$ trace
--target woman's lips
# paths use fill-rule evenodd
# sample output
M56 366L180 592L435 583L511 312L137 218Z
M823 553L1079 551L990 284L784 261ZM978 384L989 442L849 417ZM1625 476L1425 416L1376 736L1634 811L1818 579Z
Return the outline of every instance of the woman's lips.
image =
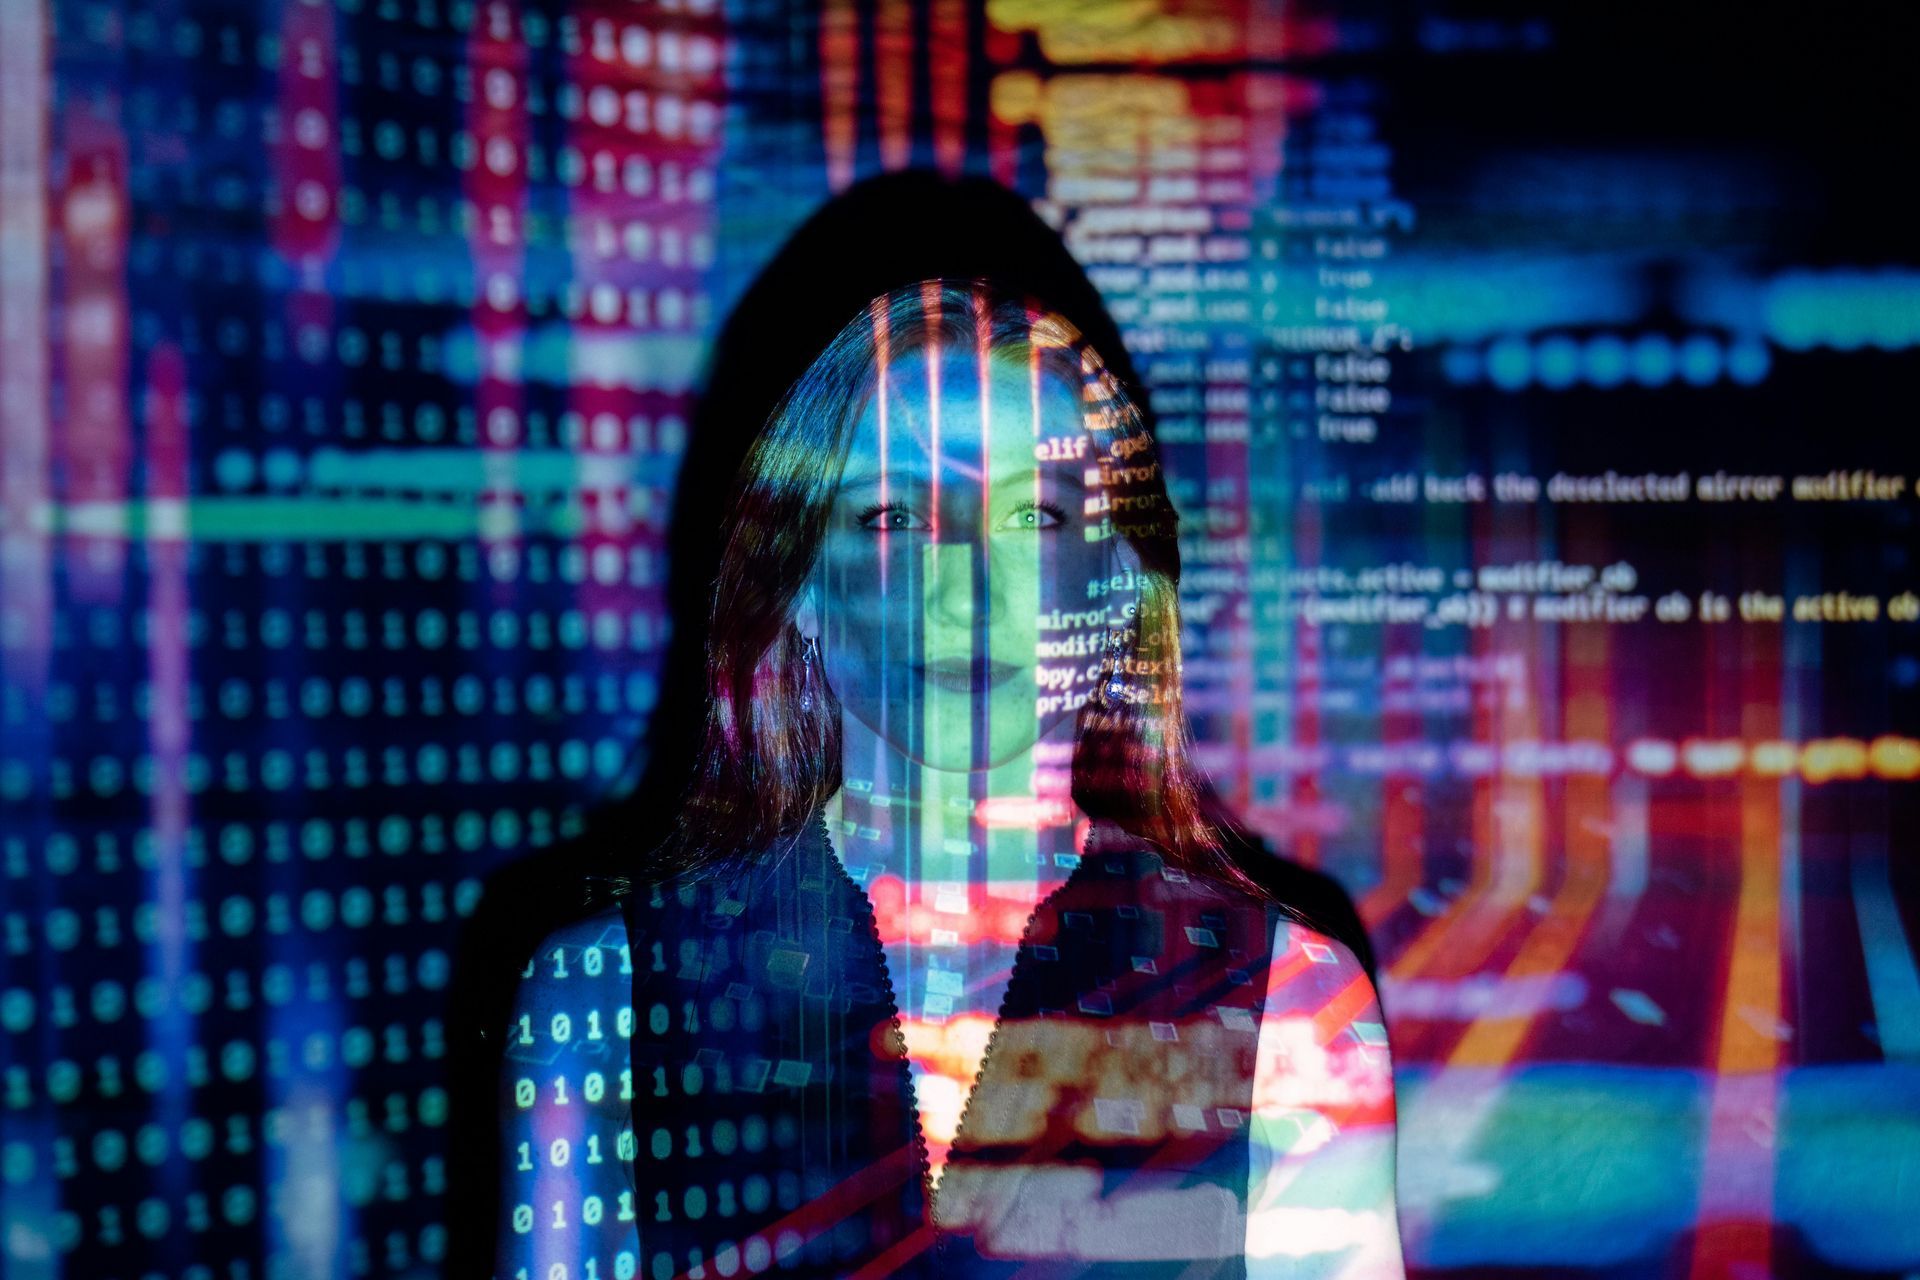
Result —
M946 657L933 659L921 664L911 664L916 677L943 690L964 692L981 691L1003 684L1023 669L1016 664L985 658Z

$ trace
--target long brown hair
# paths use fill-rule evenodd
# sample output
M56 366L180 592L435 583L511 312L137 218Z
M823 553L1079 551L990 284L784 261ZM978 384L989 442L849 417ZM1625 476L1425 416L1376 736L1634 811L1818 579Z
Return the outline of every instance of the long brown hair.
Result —
M1161 847L1173 864L1261 892L1225 851L1223 833L1204 804L1181 700L1177 524L1146 417L1073 324L1035 299L1009 296L982 279L935 279L897 288L875 299L846 324L781 399L745 456L722 531L723 549L713 595L706 661L708 708L704 731L678 823L642 869L651 878L716 866L790 838L841 787L841 706L831 690L803 699L802 639L789 616L817 558L857 420L875 390L882 361L939 343L984 343L994 356L1018 352L1082 389L1091 456L1103 459L1113 534L1124 539L1138 559L1136 608L1126 646L1078 712L1070 791L1079 807Z

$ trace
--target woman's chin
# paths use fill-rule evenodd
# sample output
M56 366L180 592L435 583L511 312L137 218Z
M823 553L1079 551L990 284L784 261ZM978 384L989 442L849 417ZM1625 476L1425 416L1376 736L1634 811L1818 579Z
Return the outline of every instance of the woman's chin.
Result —
M907 761L922 767L942 772L961 773L994 769L1015 760L1032 749L1041 736L1042 725L1035 723L1022 734L997 737L981 757L976 757L970 737L965 734L941 735L935 740L906 740L869 725L876 735Z
M869 701L842 699L843 712L909 762L930 769L955 773L994 769L1020 758L1042 740L1061 741L1072 739L1079 707L1052 709L1045 715L1018 717L1019 724L1003 722L997 726L982 758L976 759L968 725L954 725L951 732L903 735L892 717L879 714L880 709Z
M958 773L993 769L1015 760L1032 747L1037 739L1030 737L1016 743L996 743L994 748L984 759L976 760L971 751L962 744L959 750L928 750L919 744L911 745L893 744L905 758L916 764L936 771Z

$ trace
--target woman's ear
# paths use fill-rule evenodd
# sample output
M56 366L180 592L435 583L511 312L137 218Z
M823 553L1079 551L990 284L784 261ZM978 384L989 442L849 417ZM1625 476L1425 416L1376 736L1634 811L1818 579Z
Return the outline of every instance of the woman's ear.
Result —
M818 637L820 633L820 615L815 587L809 584L796 596L791 614L792 622L803 638L809 636Z
M1127 538L1115 533L1109 536L1108 579L1106 597L1110 604L1109 615L1115 621L1132 616L1131 607L1137 604L1140 588L1139 576L1143 563L1140 553Z

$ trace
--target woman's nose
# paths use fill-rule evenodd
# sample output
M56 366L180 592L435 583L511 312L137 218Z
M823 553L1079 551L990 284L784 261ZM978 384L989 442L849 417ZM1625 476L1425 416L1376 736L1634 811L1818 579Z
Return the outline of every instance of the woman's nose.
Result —
M975 610L975 598L977 541L932 541L925 544L923 565L924 615L930 637L939 636L949 648L956 648L970 642Z

